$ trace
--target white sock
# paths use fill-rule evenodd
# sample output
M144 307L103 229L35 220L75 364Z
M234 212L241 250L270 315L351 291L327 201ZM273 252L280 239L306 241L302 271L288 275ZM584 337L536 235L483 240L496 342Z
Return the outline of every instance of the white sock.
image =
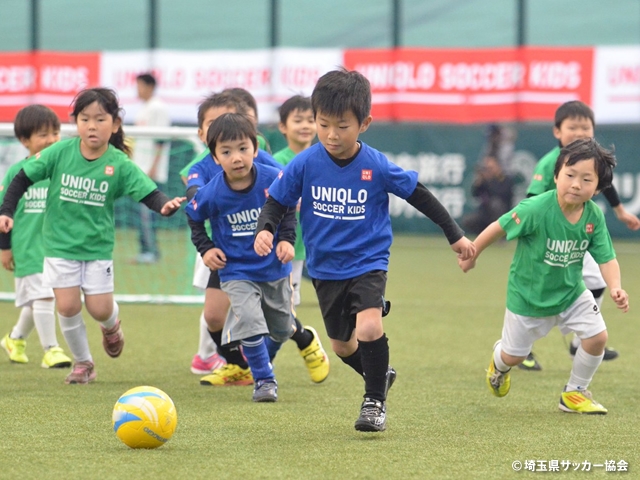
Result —
M202 360L209 358L217 352L216 346L211 337L208 330L207 324L204 317L204 312L202 312L200 316L199 323L199 345L197 354Z
M575 334L574 335L571 341L571 345L575 348L577 349L581 344L581 341L579 337Z
M93 361L90 352L85 323L84 323L81 312L71 317L65 317L58 312L59 321L61 329L67 344L74 358L75 362Z
M113 304L113 308L111 316L106 320L102 322L99 322L103 328L108 329L115 327L116 323L117 323L119 311L119 307L116 301L114 299Z
M598 356L589 355L580 345L575 355L569 381L565 387L565 391L586 390L588 387L597 369L601 363L604 355L604 353Z
M33 302L33 317L36 329L38 333L42 347L45 351L50 348L58 346L56 331L54 307L54 301L37 300Z
M28 306L26 306L21 309L20 313L19 318L10 335L10 338L15 339L26 339L33 329L34 327L34 322L32 308Z
M505 373L509 371L511 367L503 362L501 355L502 350L501 347L501 342L499 342L494 349L494 364L497 369L501 372Z

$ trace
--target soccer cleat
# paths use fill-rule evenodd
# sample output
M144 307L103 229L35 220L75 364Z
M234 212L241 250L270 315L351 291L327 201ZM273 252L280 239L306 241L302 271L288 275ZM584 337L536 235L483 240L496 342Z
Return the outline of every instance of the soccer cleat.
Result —
M518 365L518 368L525 370L532 371L538 371L543 370L541 366L534 356L533 352L530 352L526 359Z
M213 355L203 360L198 354L194 355L191 365L191 372L195 374L206 375L211 373L215 370L221 367L227 363L218 353L214 353Z
M255 402L276 402L278 397L277 394L277 383L275 379L266 379L257 381L254 388L252 400Z
M362 404L359 417L355 423L355 428L357 431L370 432L380 432L386 430L386 407L385 403L375 399L365 398Z
M330 368L328 356L323 348L318 335L314 328L306 325L304 328L313 334L313 340L307 347L299 351L304 360L310 376L314 383L321 383L328 377Z
M200 384L210 386L234 386L251 385L254 383L252 375L249 368L244 369L237 365L233 364L226 364L215 370L209 375L205 376L200 379Z
M619 353L617 350L606 347L605 346L604 351L603 361L608 361L616 359L619 355ZM571 343L569 349L571 357L574 357L577 351L577 347L575 347Z
M116 320L116 325L110 329L107 329L101 326L103 337L103 347L105 351L110 357L115 358L121 354L124 344L124 335L121 329L119 320Z
M562 392L559 404L559 409L564 412L571 413L575 413L595 415L605 415L609 411L603 406L594 400L593 400L591 392L587 390L577 391Z
M71 366L72 362L70 358L65 355L63 349L58 346L48 348L45 352L41 365L42 368L67 368Z
M72 372L66 377L65 382L67 384L87 384L90 382L94 381L97 375L94 368L94 364L88 360L84 362L78 362L74 364Z
M11 362L24 364L28 363L28 358L25 352L26 348L26 339L11 339L8 333L0 342L0 345L7 353Z
M501 372L495 368L495 366L492 353L491 361L486 375L486 381L489 388L496 397L503 397L508 394L510 387L510 375L509 371L505 372Z

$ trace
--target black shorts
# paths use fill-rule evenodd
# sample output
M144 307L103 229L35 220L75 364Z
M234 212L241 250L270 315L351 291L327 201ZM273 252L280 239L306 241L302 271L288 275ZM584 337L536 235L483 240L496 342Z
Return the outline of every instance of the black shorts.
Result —
M221 284L219 275L217 270L212 270L207 284L207 288L211 288L221 290Z
M380 270L375 270L354 278L346 280L324 280L312 279L317 295L327 334L332 339L346 342L350 340L356 325L356 316L359 312L371 308L382 308L386 311L387 305L384 298L387 276L387 272Z

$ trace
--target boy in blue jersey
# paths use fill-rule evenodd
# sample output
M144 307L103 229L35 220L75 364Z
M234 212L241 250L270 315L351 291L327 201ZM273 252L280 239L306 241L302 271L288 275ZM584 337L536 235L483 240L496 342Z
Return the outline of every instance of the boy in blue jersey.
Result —
M250 368L237 345L222 345L222 332L229 309L229 298L220 288L220 278L217 270L211 270L205 283L205 301L204 316L209 334L216 345L218 352L225 358L226 363L200 379L200 384L208 386L249 385L253 383ZM296 329L291 339L296 343L312 381L318 384L326 379L329 373L329 360L316 331L311 327L303 327L297 318L294 318ZM238 101L237 97L224 90L207 98L200 106L198 116L200 126L199 135L204 142L208 139L206 133L215 120L225 113L245 114L249 111L244 103ZM191 199L197 191L222 171L222 167L210 153L189 168L187 179L187 200ZM254 160L256 164L271 166L280 170L281 166L265 150L258 149Z
M257 142L255 128L247 116L232 113L222 115L211 126L208 133L209 148L223 170L200 188L187 207L193 242L207 267L219 274L221 290L229 296L232 312L225 323L222 335L222 344L240 343L255 382L253 400L257 402L273 402L277 400L277 384L270 361L281 344L295 333L290 277L291 269L290 261L294 258L295 226L295 208L288 212L280 229L276 232L277 248L271 255L260 257L253 250L253 236L258 215L267 195L268 188L279 173L279 169L254 162L257 152ZM204 223L207 219L211 222L213 242L207 234Z
M389 255L392 239L388 193L392 193L406 200L442 228L452 248L463 258L472 257L474 247L445 209L429 191L417 181L417 172L405 171L392 163L381 153L358 140L359 134L366 131L371 122L371 93L369 81L359 72L340 70L327 73L320 78L312 94L312 104L317 126L319 142L296 156L269 188L269 197L259 217L254 247L259 256L271 254L275 232L284 214L301 200L300 217L304 241L307 251L307 267L317 294L326 329L335 353L366 380L364 399L355 427L357 431L378 432L386 429L386 399L388 390L397 376L395 370L389 366L389 346L383 330L382 317L388 313L389 303L384 298Z

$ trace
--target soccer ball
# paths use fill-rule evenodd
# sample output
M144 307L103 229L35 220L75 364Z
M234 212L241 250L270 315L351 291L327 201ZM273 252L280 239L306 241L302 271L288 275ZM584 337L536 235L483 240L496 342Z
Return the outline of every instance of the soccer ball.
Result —
M175 406L171 398L164 392L158 388L147 386L142 386L128 390L119 398L114 407L112 418L112 426L118 438L126 445L134 449L143 448L152 449L163 445L172 437L177 425L177 414Z

